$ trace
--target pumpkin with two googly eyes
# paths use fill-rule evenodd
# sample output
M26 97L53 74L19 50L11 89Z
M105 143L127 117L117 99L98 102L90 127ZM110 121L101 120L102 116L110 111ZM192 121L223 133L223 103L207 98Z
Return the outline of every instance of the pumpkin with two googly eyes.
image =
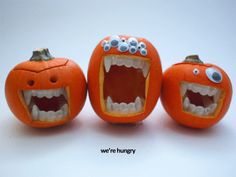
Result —
M144 120L152 111L160 95L162 75L162 70L159 56L156 49L154 47L150 42L143 38L131 37L133 36L118 35L120 36L113 36L104 38L95 48L90 60L88 71L88 88L90 101L97 115L106 121L113 123L135 123Z
M5 93L7 102L11 110L17 118L24 123L33 127L40 127L38 128L51 127L61 125L75 118L82 108L86 98L86 81L83 73L79 66L71 60L64 58L56 58L52 57L47 49L40 49L33 52L33 55L30 60L20 63L11 70L7 77L5 85Z
M164 73L162 87L161 100L164 107L168 114L175 120L179 123L189 127L198 128L205 128L210 127L217 123L220 119L221 120L227 111L230 105L232 94L232 89L231 82L225 71L219 67L215 65L211 64L205 64L201 61L197 55L193 55L186 57L184 62L176 64L167 69Z

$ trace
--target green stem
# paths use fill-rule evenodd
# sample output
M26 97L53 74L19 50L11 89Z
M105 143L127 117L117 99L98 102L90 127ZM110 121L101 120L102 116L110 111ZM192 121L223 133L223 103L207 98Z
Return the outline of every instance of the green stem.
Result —
M52 56L47 48L40 48L42 49L37 49L33 51L33 54L31 58L30 57L30 61L47 61L53 59L54 57Z
M190 55L185 58L184 62L193 63L198 63L203 64L203 63L200 59L198 55Z

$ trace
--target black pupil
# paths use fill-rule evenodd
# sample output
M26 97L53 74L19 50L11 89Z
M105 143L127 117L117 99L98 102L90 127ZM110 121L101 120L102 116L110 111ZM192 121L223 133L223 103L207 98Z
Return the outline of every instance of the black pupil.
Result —
M216 81L220 81L221 79L221 77L219 73L215 72L212 74L212 78Z

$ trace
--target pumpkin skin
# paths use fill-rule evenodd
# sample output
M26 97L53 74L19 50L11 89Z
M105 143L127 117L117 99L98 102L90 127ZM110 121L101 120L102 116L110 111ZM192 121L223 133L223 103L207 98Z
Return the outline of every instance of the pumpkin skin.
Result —
M11 110L16 117L21 121L29 126L41 128L52 127L64 124L71 120L75 118L76 116L81 110L85 102L86 96L86 81L83 72L77 64L71 60L64 58L59 58L47 59L41 58L38 60L30 61L26 61L19 64L14 67L9 73L6 80L5 87L5 93L7 102ZM39 118L35 121L29 107L24 97L25 91L29 91L34 90L35 93L41 90L51 90L53 95L54 94L52 89L56 89L58 90L63 89L67 95L67 99L66 103L68 107L67 114L57 120L51 119L51 121L39 120ZM46 104L45 97L43 97L40 104L45 107ZM55 94L53 97L46 101L55 99ZM48 49L42 49L41 52L46 52L44 51ZM53 104L59 104L54 100ZM31 102L33 98L31 95ZM44 113L45 117L48 116ZM40 99L37 97L39 101Z
M186 126L194 128L206 128L210 127L214 125L223 118L228 109L230 105L232 94L232 89L231 82L228 76L224 71L224 70L217 66L212 64L205 64L201 62L197 56L193 55L186 58L184 62L175 64L169 68L164 72L163 79L162 91L161 96L161 102L169 116L179 123ZM214 82L214 77L217 79L216 75L212 78L206 71L211 71L211 67L212 68L221 74L221 79L218 83ZM193 105L189 106L191 104L197 106L201 105L204 109L194 107ZM191 85L190 91L187 85L187 83ZM183 89L181 84L184 84L185 89ZM195 90L195 94L191 89ZM187 99L185 103L186 96L189 99ZM187 92L185 90L187 86ZM202 104L201 102L200 98L202 99ZM203 100L208 100L209 102L205 101ZM209 111L211 107L212 111ZM215 95L212 93L216 92ZM190 100L190 103L187 101Z
M144 120L151 112L156 104L158 99L160 95L162 76L162 69L160 59L157 51L153 45L150 42L143 38L137 38L129 36L124 35L115 36L107 37L100 41L94 50L92 55L90 61L88 69L88 88L90 101L94 110L99 117L108 122L113 123L135 123ZM138 112L127 113L113 112L108 112L107 107L108 98L106 92L112 92L114 96L119 91L123 93L116 97L118 105L124 102L131 105L134 100L133 98L124 95L128 93L135 97L135 92L130 91L129 82L132 83L132 78L135 78L136 81L142 83L138 78L140 78L138 73L132 77L131 74L136 72L131 66L129 72L125 66L111 66L109 73L113 71L114 75L109 75L109 81L113 87L105 86L106 78L105 74L108 74L105 67L104 61L107 56L114 56L118 58L121 57L120 60L130 58L135 60L136 59L148 61L150 65L149 71L146 77L145 86L141 85L145 88L145 97L144 95L145 102L142 111ZM107 43L111 42L113 38L117 38L126 43L132 38L141 44L142 43L146 44L145 48L147 52L141 55L141 48L137 51L133 53L130 52L131 45L129 45L129 50L125 51L118 50L122 44L119 43L116 47L108 45L108 50L105 49ZM120 80L123 80L124 84L118 85L112 81L119 77L123 78L126 73L126 78ZM124 87L123 91L120 91L122 86ZM118 70L119 67L123 69L122 71ZM126 102L121 99L126 98ZM114 73L116 69L117 73Z

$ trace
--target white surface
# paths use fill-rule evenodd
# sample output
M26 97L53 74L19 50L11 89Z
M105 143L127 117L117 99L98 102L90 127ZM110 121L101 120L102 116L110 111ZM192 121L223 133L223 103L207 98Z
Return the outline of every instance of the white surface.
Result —
M86 74L90 56L96 44L105 36L115 34L128 34L147 38L157 47L162 60L163 70L172 64L181 61L186 55L198 53L203 61L217 64L227 71L234 85L236 81L235 76L236 20L236 1L207 1L203 0L199 1L136 1L80 1L48 1L44 0L38 1L33 0L25 1L0 0L0 46L1 50L0 99L1 114L0 125L0 177L7 177L43 177L99 176L103 177L114 176L158 176L205 177L236 176L235 166L236 162L236 115L233 109L236 105L234 96L230 109L224 119L217 125L211 129L199 131L186 128L179 126L166 115L159 102L154 111L140 126L112 126L99 119L92 110L88 98L84 108L76 120L65 126L44 130L33 129L25 126L14 118L7 106L4 96L4 82L8 72L18 63L28 59L31 55L32 50L39 47L48 47L53 55L68 57L76 61ZM135 148L137 152L133 155L121 154L100 154L100 148Z

